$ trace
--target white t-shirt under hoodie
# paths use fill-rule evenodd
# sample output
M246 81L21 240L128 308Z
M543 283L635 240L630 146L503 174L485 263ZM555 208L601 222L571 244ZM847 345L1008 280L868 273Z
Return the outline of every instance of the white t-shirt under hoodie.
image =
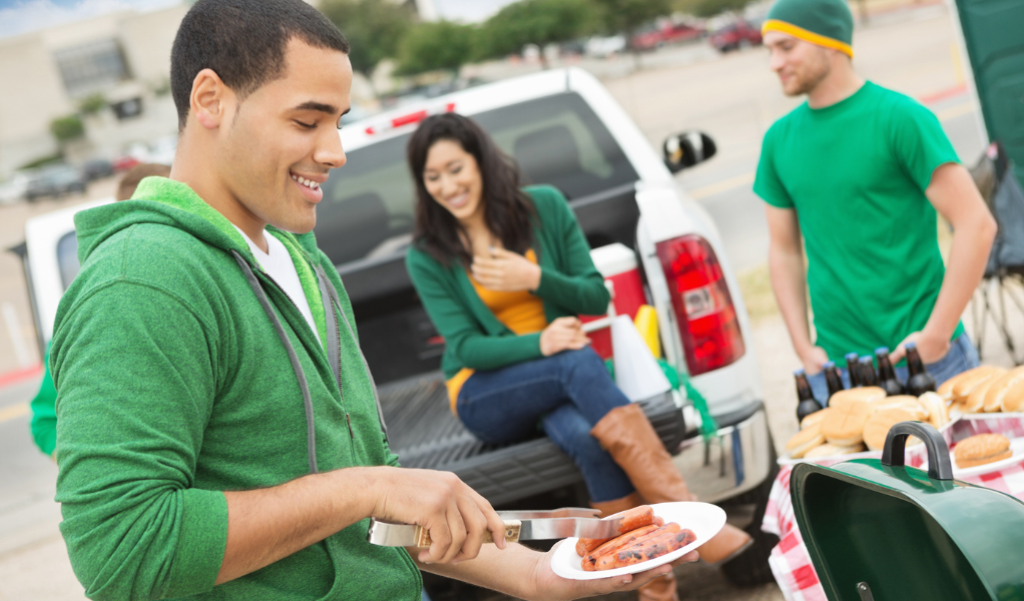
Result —
M260 266L281 288L294 303L311 328L319 342L319 334L310 309L309 302L301 285L297 270L287 249L281 241L268 232L264 231L264 237L267 242L269 252L265 253L239 228L235 226L246 242Z

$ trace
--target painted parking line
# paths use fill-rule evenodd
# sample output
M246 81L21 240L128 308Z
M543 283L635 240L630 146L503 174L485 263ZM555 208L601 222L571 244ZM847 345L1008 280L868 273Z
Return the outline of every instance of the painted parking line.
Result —
M0 423L2 423L27 415L30 411L28 403L22 403L0 409Z
M689 195L692 199L697 200L713 196L752 184L755 178L755 172L751 171L709 185L694 189ZM943 110L935 113L940 122L945 122L971 113L977 110L977 106L972 100Z

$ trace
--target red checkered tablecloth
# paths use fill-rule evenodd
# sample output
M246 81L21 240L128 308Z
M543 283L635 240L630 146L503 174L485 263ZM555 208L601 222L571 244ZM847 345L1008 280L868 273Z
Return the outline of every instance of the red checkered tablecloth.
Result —
M780 542L773 550L769 559L769 564L786 601L828 601L816 573L795 519L789 485L794 463L783 460L769 497L762 525L762 530L779 536ZM1024 438L1024 414L991 414L983 416L969 416L944 429L943 434L949 444L975 434L988 433L999 433L1011 438ZM965 482L994 489L1024 500L1024 457L1020 462L988 473L958 479ZM923 444L906 450L906 464L916 467L923 465L925 457ZM841 459L832 458L815 461L820 465L829 466L847 460L849 456ZM856 454L857 457L881 457L881 452Z

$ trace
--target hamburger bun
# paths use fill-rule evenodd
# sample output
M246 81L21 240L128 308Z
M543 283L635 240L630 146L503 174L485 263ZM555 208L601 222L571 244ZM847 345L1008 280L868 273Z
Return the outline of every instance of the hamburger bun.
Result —
M1002 368L991 366L981 366L962 373L943 384L943 389L949 382L953 382L951 387L952 399L954 402L963 403L977 386L1000 373L1006 373Z
M821 410L816 411L806 416L800 423L801 430L815 425L820 425L820 424L831 409L829 408L825 408Z
M963 469L996 462L1011 457L1010 441L1004 436L999 434L979 434L960 441L955 447L954 456L958 468Z
M836 392L829 400L829 407L839 408L851 403L861 402L872 403L876 402L886 397L886 392L881 387L859 387Z
M834 411L829 413L821 423L821 432L829 443L842 447L849 447L859 444L863 441L863 434L864 426L871 414L870 405L866 402L853 400L854 401L841 404L839 407L833 407Z
M812 449L804 455L804 459L811 459L828 457L863 452L864 446L860 444L849 447L841 447L827 443Z
M950 422L949 411L945 401L936 393L932 392L927 392L918 397L918 402L929 411L928 421L936 428L940 430Z
M1002 407L1007 396L1018 382L1024 381L1024 365L1011 370L999 378L993 381L987 390L984 400L984 408L986 412L1007 411Z
M910 412L900 408L893 408L879 411L873 414L865 423L863 435L864 441L869 449L875 451L883 449L890 429L898 423L906 421L916 421L915 417ZM911 446L909 439L906 446Z
M801 430L788 441L785 447L791 458L796 459L802 458L807 452L825 442L824 436L822 434L820 425L816 424Z
M1007 370L1000 368L993 368L995 371L988 372L988 377L978 382L967 396L961 402L961 407L964 413L980 413L984 411L986 393L993 383L1007 373Z
M915 420L928 420L930 413L928 408L919 402L917 397L909 395L895 395L886 398L875 404L876 411L899 408L905 410L913 415Z

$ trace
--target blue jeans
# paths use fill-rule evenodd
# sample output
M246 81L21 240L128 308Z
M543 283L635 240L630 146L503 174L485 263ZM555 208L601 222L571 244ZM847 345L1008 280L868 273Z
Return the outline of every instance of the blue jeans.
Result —
M925 365L926 369L939 385L956 375L979 365L979 359L977 351L967 334L965 332L951 342L950 348L946 355L937 362ZM821 402L828 399L827 384L823 372L807 376L815 398ZM906 365L894 367L897 378L902 383L907 382L908 374ZM850 385L848 373L845 369L840 369L841 376L845 387Z
M625 473L590 434L590 430L611 410L630 402L617 387L599 356L590 347L576 351L565 351L551 356L490 371L477 371L464 383L457 400L458 416L469 431L484 442L501 445L534 437L539 422L547 436L575 462L582 472L592 501L601 502L622 498L634 492L634 487Z

